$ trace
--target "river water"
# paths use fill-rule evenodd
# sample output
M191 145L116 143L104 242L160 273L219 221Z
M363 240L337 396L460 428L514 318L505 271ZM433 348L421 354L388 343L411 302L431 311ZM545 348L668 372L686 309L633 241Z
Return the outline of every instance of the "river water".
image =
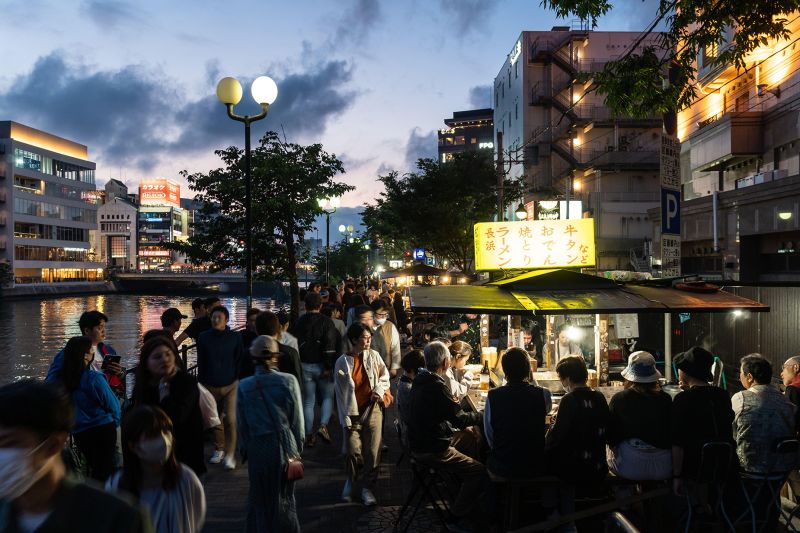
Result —
M142 334L148 330L161 327L160 315L167 308L176 307L189 317L183 321L182 327L187 326L192 317L191 304L194 296L161 296L113 294L109 295L78 296L27 300L15 300L0 302L0 385L26 378L43 378L53 357L72 336L80 335L78 324L79 317L84 311L98 309L110 317L106 327L106 342L113 346L122 358L122 365L127 367L137 365ZM229 309L231 317L230 324L233 328L244 324L246 312L246 298L241 296L221 296L222 304ZM273 309L275 303L265 298L254 298L254 306L260 309ZM193 355L190 351L190 362Z

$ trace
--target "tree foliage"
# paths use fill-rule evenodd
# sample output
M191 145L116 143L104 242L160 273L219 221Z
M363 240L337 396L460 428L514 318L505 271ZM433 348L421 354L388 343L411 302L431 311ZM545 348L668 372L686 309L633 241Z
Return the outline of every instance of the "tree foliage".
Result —
M368 265L368 257L369 251L365 249L364 242L360 239L356 238L353 243L343 240L330 247L329 263L330 281L333 285L338 281L365 275ZM326 254L323 247L314 257L313 262L318 278L324 280L326 269Z
M316 218L322 212L318 203L319 198L340 196L354 187L333 180L344 171L343 165L335 156L324 151L320 144L302 145L282 142L274 132L267 132L251 152L253 262L254 278L259 279L281 279L289 281L292 300L292 311L295 317L298 309L298 286L297 263L307 258L302 244L304 234L312 229ZM206 173L181 173L202 204L195 221L195 235L185 242L172 243L169 247L185 254L193 264L207 263L215 270L233 268L245 269L246 257L244 246L246 236L245 211L245 170L243 150L232 146L214 153L222 160L224 166Z
M596 90L606 97L607 104L616 114L643 117L683 109L689 106L697 96L697 58L703 49L718 50L711 67L733 64L739 71L753 65L753 51L773 40L787 40L790 36L788 27L789 16L800 8L800 0L784 0L777 2L758 0L660 0L651 25L640 35L637 46L629 47L627 53L617 60L607 63L603 71L594 76ZM577 16L583 20L593 20L613 10L609 0L543 0L541 5L554 11L560 17ZM660 24L666 24L665 32L658 34L657 45L639 46Z
M394 252L415 247L425 248L437 256L446 259L464 272L473 271L474 249L473 225L477 222L491 221L497 211L498 199L497 175L493 164L491 150L480 150L456 154L452 161L442 163L432 159L418 159L416 171L401 175L394 171L377 179L384 184L385 189L375 201L374 205L367 205L362 216L370 237L385 247L393 247ZM520 181L505 179L504 184L504 198L509 205L522 197L523 185Z

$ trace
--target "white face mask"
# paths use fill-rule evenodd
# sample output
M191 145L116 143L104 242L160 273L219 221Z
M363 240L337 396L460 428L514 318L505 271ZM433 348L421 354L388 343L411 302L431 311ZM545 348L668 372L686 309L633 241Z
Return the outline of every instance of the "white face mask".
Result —
M152 463L164 464L170 456L172 449L172 439L171 435L163 433L155 437L140 440L136 453L143 462Z
M36 451L43 446L46 441L44 441L33 449L21 448L0 448L0 499L9 501L17 499L25 493L40 479L44 476L51 461L46 461L35 471L31 464L31 458Z
M375 321L378 326L381 326L385 324L387 320L387 318L375 318Z

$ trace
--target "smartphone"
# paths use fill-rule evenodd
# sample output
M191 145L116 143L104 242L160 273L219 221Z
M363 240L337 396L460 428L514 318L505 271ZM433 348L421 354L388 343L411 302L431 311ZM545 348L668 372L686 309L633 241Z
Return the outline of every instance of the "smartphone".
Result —
M106 357L105 355L103 362L106 363L115 363L119 364L121 360L121 356L119 355L107 355Z

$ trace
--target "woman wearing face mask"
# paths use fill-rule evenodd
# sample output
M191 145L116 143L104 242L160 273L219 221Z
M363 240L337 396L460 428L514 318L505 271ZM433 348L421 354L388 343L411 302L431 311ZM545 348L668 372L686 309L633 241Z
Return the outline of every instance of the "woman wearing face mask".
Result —
M141 406L135 408L126 415L122 429L124 467L106 482L106 490L126 492L134 496L149 513L155 533L193 533L201 531L205 517L206 503L203 488L198 478L191 469L178 462L173 445L172 421L159 407Z
M402 357L399 332L391 320L390 316L393 312L392 306L385 300L380 298L374 301L371 306L373 311L374 324L372 348L382 354L384 358L384 362L390 372L391 377L395 377L400 370L400 362Z
M147 405L159 407L168 415L174 427L175 453L179 461L191 468L198 477L206 472L203 447L203 421L199 403L199 391L196 379L178 366L177 347L172 339L164 336L156 336L144 343L140 353L140 361L135 373L136 381L133 396L135 406Z
M111 389L104 375L90 367L94 357L92 341L89 337L74 337L69 340L64 349L63 365L59 371L59 379L71 396L76 409L76 422L72 433L77 447L86 458L92 478L103 482L114 472L117 434L116 430L120 422L120 402Z

